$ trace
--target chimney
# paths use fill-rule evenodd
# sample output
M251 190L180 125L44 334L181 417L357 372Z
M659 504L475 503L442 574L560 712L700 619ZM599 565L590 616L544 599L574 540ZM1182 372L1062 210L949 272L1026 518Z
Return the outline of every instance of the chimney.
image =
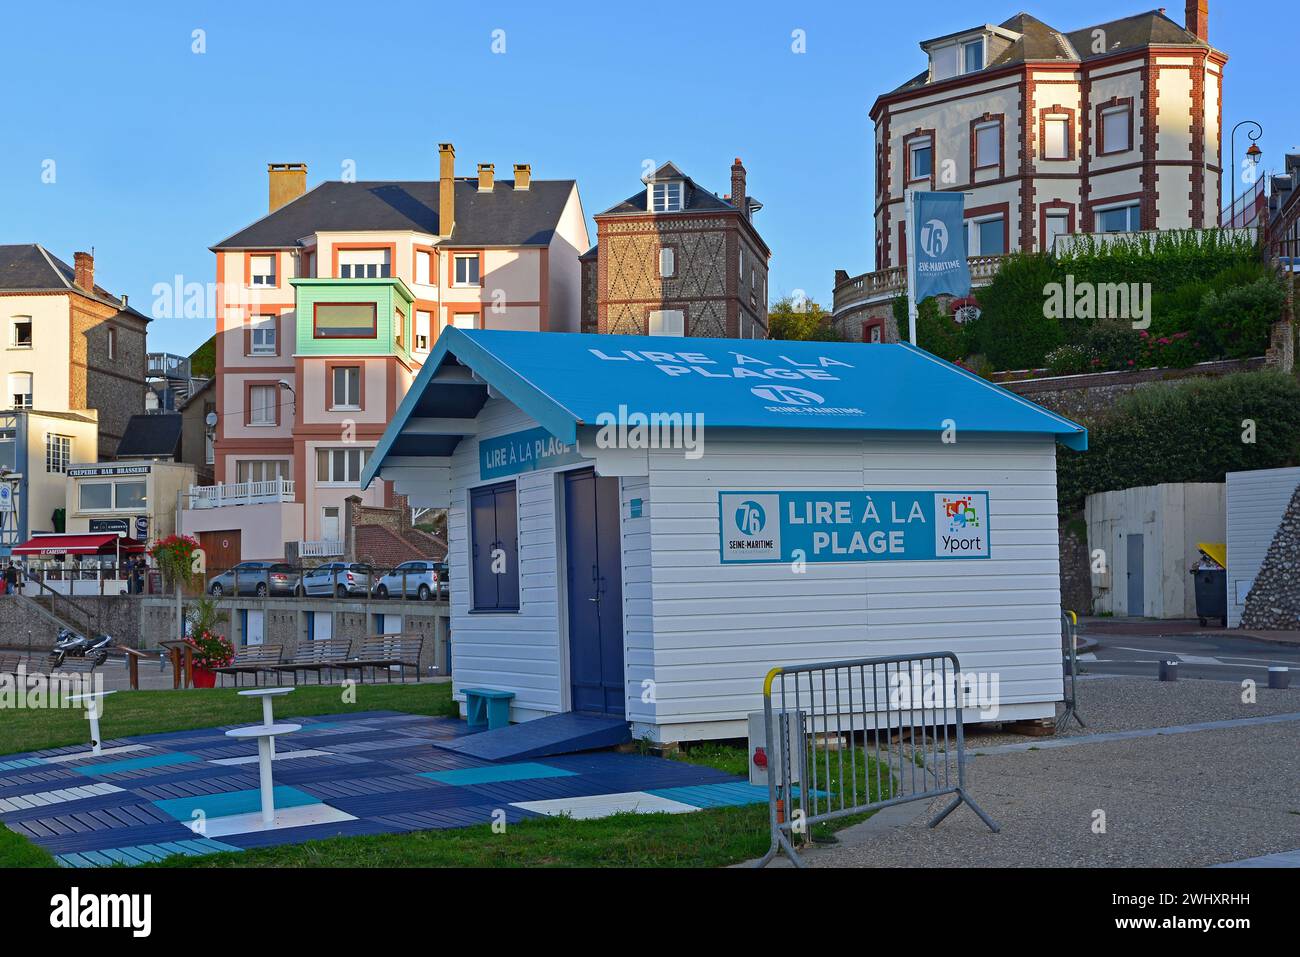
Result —
M1186 0L1186 29L1197 36L1201 41L1208 43L1208 0Z
M491 192L494 187L494 164L478 164L478 187L479 191Z
M750 215L747 203L746 186L746 171L740 158L736 157L731 169L731 201L741 212L745 219L749 219Z
M74 281L76 286L89 293L94 293L94 258L92 253L84 252L74 252Z
M515 164L513 168L514 170L514 188L517 190L529 190L531 182L531 166L528 164Z
M441 143L439 147L440 170L439 183L439 236L446 239L452 235L455 223L454 168L455 151L452 143Z
M303 195L306 190L307 165L303 163L268 163L269 201L268 212L273 212Z

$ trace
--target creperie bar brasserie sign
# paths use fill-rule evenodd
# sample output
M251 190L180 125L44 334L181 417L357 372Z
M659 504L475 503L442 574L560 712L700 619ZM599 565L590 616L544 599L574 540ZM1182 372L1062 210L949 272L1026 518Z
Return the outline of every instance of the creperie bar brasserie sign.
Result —
M151 465L118 465L74 466L67 469L65 474L70 478L136 475L146 475L151 473Z
M736 350L727 350L727 360L718 360L698 351L616 350L611 354L597 348L592 348L588 351L598 359L610 362L638 362L650 364L671 377L692 376L720 379L761 379L838 381L840 377L834 371L835 367L854 368L851 364L825 356L816 356L804 362L780 354L775 362L761 359Z

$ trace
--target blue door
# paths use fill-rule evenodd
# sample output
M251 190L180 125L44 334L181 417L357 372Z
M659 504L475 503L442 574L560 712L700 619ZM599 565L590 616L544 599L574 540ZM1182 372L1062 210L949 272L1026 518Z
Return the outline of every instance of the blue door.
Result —
M573 711L621 718L625 713L624 653L622 614L619 486L617 478L599 478L589 469L565 475L566 537L570 666Z

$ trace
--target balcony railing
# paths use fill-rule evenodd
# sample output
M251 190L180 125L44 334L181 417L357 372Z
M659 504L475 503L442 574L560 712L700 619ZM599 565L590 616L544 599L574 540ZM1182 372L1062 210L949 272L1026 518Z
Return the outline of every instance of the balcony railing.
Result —
M878 302L904 293L906 288L907 272L905 265L872 272L848 279L835 287L833 310L837 315L845 306ZM977 286L986 285L1000 270L1003 256L979 256L968 258L972 285Z
M208 486L191 486L185 497L188 501L187 509L209 509L232 505L247 505L295 502L295 484L293 480L278 479L267 481L221 484Z
M340 540L320 540L316 541L299 541L299 557L341 557L344 553L344 542Z

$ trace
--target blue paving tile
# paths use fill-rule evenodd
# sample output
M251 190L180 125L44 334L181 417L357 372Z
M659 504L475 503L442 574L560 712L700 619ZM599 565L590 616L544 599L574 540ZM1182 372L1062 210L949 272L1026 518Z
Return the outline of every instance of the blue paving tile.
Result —
M728 782L724 783L651 789L648 793L700 808L706 808L730 806L742 806L754 804L767 804L769 796L768 789L745 782Z
M462 786L543 778L574 776L576 772L535 762L516 763L489 765L482 767L424 773L420 775L445 784Z
M181 752L166 752L158 754L135 758L104 762L80 767L73 769L76 773L87 776L98 777L132 771L197 762L202 760L194 755Z
M179 821L192 821L196 811L209 818L221 817L252 812L260 809L260 790L252 789L221 794L157 801L153 802L160 810ZM279 809L320 803L315 797L293 787L278 785L273 788L275 806Z

